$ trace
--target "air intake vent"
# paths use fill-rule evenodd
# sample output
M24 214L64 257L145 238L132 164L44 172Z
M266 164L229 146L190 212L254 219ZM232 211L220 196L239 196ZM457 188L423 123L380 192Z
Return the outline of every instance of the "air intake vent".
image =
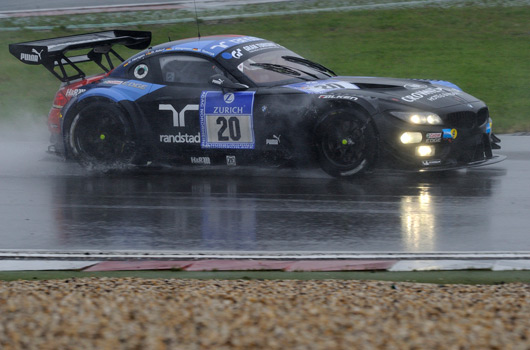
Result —
M489 120L489 112L487 108L482 108L484 109L480 109L477 114L477 124L478 126L482 125Z
M460 128L473 128L476 124L476 113L469 111L464 111L462 112L456 112L448 114L447 118L447 122L451 127Z

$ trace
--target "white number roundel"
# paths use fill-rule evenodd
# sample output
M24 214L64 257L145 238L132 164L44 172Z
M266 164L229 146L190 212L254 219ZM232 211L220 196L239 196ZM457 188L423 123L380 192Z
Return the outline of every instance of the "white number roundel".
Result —
M144 64L137 65L134 71L134 76L138 79L143 79L148 73L148 66Z

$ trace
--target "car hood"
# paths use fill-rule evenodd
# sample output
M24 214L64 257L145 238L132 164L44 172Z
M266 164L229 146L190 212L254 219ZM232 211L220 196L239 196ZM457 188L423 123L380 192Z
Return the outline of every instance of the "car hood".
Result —
M301 83L286 85L285 87L298 90L310 94L322 94L331 96L339 94L353 96L363 98L376 98L406 105L421 109L426 109L430 110L448 107L456 105L473 103L480 100L464 92L457 86L449 82L444 81L367 77L339 76L325 80L311 81Z
M361 94L386 99L424 109L435 109L448 107L461 104L473 103L480 100L464 92L456 85L446 81L432 80L426 80L367 77L352 77L340 76L332 80L343 81L356 86Z

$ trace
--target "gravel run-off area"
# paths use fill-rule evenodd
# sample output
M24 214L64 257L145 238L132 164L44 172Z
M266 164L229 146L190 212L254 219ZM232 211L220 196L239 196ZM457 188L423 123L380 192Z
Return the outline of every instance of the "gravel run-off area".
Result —
M487 349L530 349L530 285L521 283L497 285L448 285L340 280L303 281L299 280L215 280L112 278L84 278L64 280L0 282L0 349L206 349Z

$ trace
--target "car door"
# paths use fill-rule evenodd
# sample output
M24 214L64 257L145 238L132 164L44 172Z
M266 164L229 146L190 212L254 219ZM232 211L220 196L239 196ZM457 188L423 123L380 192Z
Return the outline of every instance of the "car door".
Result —
M181 159L184 163L201 164L211 164L215 160L205 157L222 155L231 149L254 149L254 139L252 115L254 92L231 92L223 93L221 88L210 82L212 76L221 74L229 79L233 79L213 61L205 57L183 53L169 53L150 58L149 64L156 72L155 82L158 88L153 90L146 99L139 103L153 129L153 143L157 145L165 158Z
M164 54L150 58L150 64L156 73L155 81L160 87L149 94L149 98L141 102L140 106L153 129L153 144L157 145L165 158L177 158L188 159L188 155L192 153L197 154L201 149L201 144L199 108L202 91L216 89L209 82L210 77L220 72L219 68L211 61L205 58L186 54Z

